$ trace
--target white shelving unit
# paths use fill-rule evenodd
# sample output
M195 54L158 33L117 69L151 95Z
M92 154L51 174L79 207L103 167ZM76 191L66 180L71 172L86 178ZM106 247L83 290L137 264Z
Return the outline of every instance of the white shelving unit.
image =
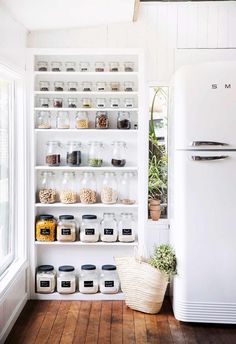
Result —
M30 174L30 184L32 192L29 196L29 236L31 241L30 258L30 269L31 299L37 299L54 300L58 299L71 300L118 300L123 299L123 294L107 295L99 294L84 295L78 292L70 295L61 295L56 293L44 295L35 293L35 272L38 265L51 264L57 269L61 265L73 265L78 269L82 264L91 263L99 267L104 264L114 264L113 256L133 255L134 248L144 244L144 225L147 219L147 211L146 207L147 193L148 136L148 110L146 104L147 95L144 86L144 64L142 51L134 50L89 50L67 49L29 49L28 59L29 93L30 104L29 113L29 128L30 134L29 150L31 155ZM86 171L93 171L97 179L105 172L114 172L119 176L124 172L130 171L134 173L133 186L136 197L136 203L131 205L118 204L110 205L99 203L89 205L80 203L70 204L55 203L51 204L38 203L36 196L40 173L47 170L54 171L58 179L63 171L74 171L79 184L81 174ZM107 243L99 242L91 244L83 243L79 241L67 243L56 242L35 242L35 218L41 214L53 214L56 218L61 214L74 215L78 222L83 214L95 214L101 219L104 211L115 212L117 217L123 212L132 212L136 219L137 226L135 243ZM107 148L107 154L109 154L109 145L115 140L127 141L128 152L127 163L125 167L121 168L110 166L106 157L104 167L94 168L84 165L77 167L70 167L62 165L57 167L50 167L45 164L45 148L46 142L53 139L64 143L71 140L76 140L85 144L90 141L95 140L103 141ZM136 64L134 72L112 72L106 71L102 73L96 72L36 72L36 64L38 60L50 61L76 61L89 61L92 68L95 61L104 61L107 66L110 61L118 61L121 66L124 61L132 61ZM41 95L52 99L59 95L65 99L70 96L80 99L88 96L94 100L98 97L109 99L113 97L122 99L127 98L133 98L135 102L135 107L130 109L122 106L118 109L110 108L42 108L38 107L38 99ZM127 81L133 81L135 85L134 92L97 92L93 91L89 92L55 92L51 90L47 92L39 91L39 81L47 81L51 82L58 81L76 81L80 83L84 81L90 81L94 83L101 81L111 82L116 81L122 82ZM111 120L111 129L104 130L90 129L76 129L73 125L73 119L77 111L87 111L91 119L95 120L96 111L100 110L107 111ZM71 119L71 129L57 129L54 124L52 129L37 129L36 124L37 113L45 110L50 112L55 124L55 117L58 111L68 111ZM133 124L131 130L122 130L116 129L117 111L130 111ZM134 123L138 125L138 129L134 129Z

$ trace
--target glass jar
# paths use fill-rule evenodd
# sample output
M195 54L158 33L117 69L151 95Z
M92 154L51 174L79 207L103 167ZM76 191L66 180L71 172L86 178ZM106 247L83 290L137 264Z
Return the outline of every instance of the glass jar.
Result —
M60 129L69 129L70 127L70 121L68 112L63 111L59 111L57 115L57 128Z
M63 294L70 294L75 293L76 289L76 282L75 269L74 267L69 265L64 265L66 266L60 266L58 270L57 283L57 292Z
M40 98L39 101L39 107L46 108L50 107L50 102L49 98Z
M78 90L78 83L73 81L74 82L71 81L67 83L68 89L69 92L73 92Z
M52 63L51 61L51 71L56 72L61 72L62 68L62 63L57 61L53 61Z
M64 82L60 81L55 81L54 84L54 88L55 92L59 92L64 91Z
M112 144L113 148L112 155L111 164L115 167L124 167L126 163L126 143L123 141L114 141Z
M90 66L89 62L80 62L79 66L80 72L89 72L90 68Z
M110 101L110 107L113 108L118 108L120 105L120 100L117 98L111 98Z
M76 63L74 62L69 62L71 61L65 63L66 72L75 72L76 70Z
M109 65L109 71L112 72L118 72L119 70L119 63L117 62L110 62Z
M75 173L73 172L63 172L62 186L61 188L60 195L60 199L61 203L68 204L76 203L77 197L76 189L75 184Z
M135 223L134 218L132 213L121 213L121 217L119 222L118 223L118 229L119 233L118 236L118 240L121 242L131 242L135 241Z
M57 232L56 230L57 236L57 241L68 242L72 242L76 240L76 224L74 218L74 216L70 215L60 215L57 227Z
M116 266L114 265L103 265L102 267L102 271L100 276L99 287L101 293L106 294L114 294L119 292L120 286L118 275L116 271Z
M130 92L134 91L134 83L130 81L126 81L125 83L124 81L124 91L126 92Z
M104 82L97 82L96 85L96 91L105 91L106 89L106 83Z
M61 98L54 98L53 101L53 107L58 108L62 108L63 106L63 99Z
M95 122L95 128L98 129L108 129L109 127L109 121L107 112L103 111L99 111L96 113Z
M77 108L77 98L68 98L68 108Z
M40 215L37 220L36 223L36 240L39 241L53 241L55 240L56 228L56 221L53 215Z
M97 242L99 239L99 224L96 215L84 215L83 214L82 219L80 234L80 240L83 242Z
M48 62L44 61L38 61L37 64L37 70L41 72L45 72L48 71Z
M50 89L50 82L48 81L40 81L39 83L39 87L40 91L49 91Z
M117 226L117 222L115 218L115 214L113 213L104 213L103 215L103 219L101 222L101 234L100 232L101 237L101 241L106 242L116 242L117 240L118 233Z
M49 294L54 292L55 291L56 283L56 273L53 266L51 265L40 265L42 266L38 266L36 276L36 292L39 293Z
M120 83L118 82L111 82L110 85L111 91L118 92L116 91L120 91Z
M51 127L51 119L50 112L48 111L42 111L38 114L37 119L37 128L40 129L50 129Z
M104 72L105 70L105 63L103 62L95 62L95 72Z
M81 181L80 195L80 199L81 203L86 204L91 204L96 203L97 198L97 194L96 189L97 189L95 176L94 175L92 172L84 172L83 175L83 177Z
M67 165L72 167L75 166L80 166L81 162L81 143L76 141L69 141L67 144L67 152L66 161Z
M61 153L60 155L61 150L61 146L59 141L48 141L47 144L46 162L46 164L49 166L58 166L60 165L60 161Z
M134 106L134 99L130 98L125 98L124 101L124 107L127 108L133 108Z
M124 62L124 71L127 72L133 72L134 70L134 62L128 61L126 62Z
M98 274L95 265L87 264L81 266L81 271L79 275L79 291L82 293L86 294L90 294L97 293L98 291Z
M122 176L121 183L119 184L119 188L120 194L119 198L122 204L129 205L134 204L135 202L134 194L134 190L131 189L132 183L132 179L134 178L134 174L131 172L124 172Z
M55 185L54 181L55 175L52 171L45 171L41 173L41 179L39 187L39 193L38 191L39 201L40 203L49 204L55 203L56 201L56 192Z
M102 108L106 107L106 99L104 98L97 98L96 101L96 105L98 108Z
M82 107L87 108L91 108L92 106L92 102L91 98L83 98L81 99L82 105Z
M90 143L89 144L90 147L89 152L89 157L88 162L89 166L94 167L101 167L103 162L103 151L102 153L103 147L103 143L98 141L94 141Z
M82 91L87 92L93 91L92 90L92 83L87 81L86 82L82 82Z
M102 203L107 204L113 204L117 202L118 195L117 188L117 184L115 176L115 174L111 172L106 172L104 175L103 181L102 182L101 195L101 199Z
M82 111L78 112L75 118L76 126L77 129L88 129L89 127L89 121L87 113L85 111Z
M131 124L130 113L126 111L120 111L122 112L118 112L117 123L117 128L120 129L131 129Z

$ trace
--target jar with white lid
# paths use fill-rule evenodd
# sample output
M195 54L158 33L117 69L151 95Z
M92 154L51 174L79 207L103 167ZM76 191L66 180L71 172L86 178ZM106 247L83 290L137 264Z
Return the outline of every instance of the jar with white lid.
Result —
M124 101L124 107L127 108L133 108L134 106L134 99L132 98L125 98Z
M40 265L42 266L38 266L36 276L36 292L39 293L49 294L54 292L55 291L56 281L56 273L53 266L51 265Z
M58 221L56 233L57 241L68 242L72 242L76 240L76 224L73 215L60 215L59 217L59 221Z
M109 65L109 71L112 72L118 72L119 70L119 63L117 62L110 62Z
M99 108L105 108L106 106L106 99L104 98L97 98L96 101L96 106Z
M39 198L39 202L45 204L51 204L56 202L56 191L55 184L54 180L55 176L54 172L50 171L44 171L41 173L41 177L40 181L38 194Z
M93 243L98 241L99 239L99 224L96 215L83 215L82 218L82 220L80 232L80 239L82 242Z
M105 91L106 89L106 82L97 82L96 85L96 91Z
M66 72L75 72L76 70L76 64L75 62L71 62L69 61L65 63Z
M119 108L120 104L120 100L117 98L111 98L110 101L110 107L113 108Z
M95 72L104 72L105 70L105 63L103 62L95 62Z
M49 98L39 98L39 107L43 108L47 108L50 107L50 102Z
M63 294L70 294L75 293L76 289L76 282L75 269L74 267L69 265L64 265L66 266L60 266L58 270L57 281L57 292Z
M123 242L131 242L135 241L135 221L132 213L121 213L121 217L118 223L118 230L119 232L118 237L118 241Z
M90 68L90 66L89 62L80 62L79 67L80 72L89 72Z
M74 92L78 90L78 83L73 81L69 81L67 84L68 90L70 92Z
M117 202L118 196L118 191L117 182L115 176L115 174L111 172L106 172L105 174L104 172L104 177L102 181L101 196L101 202L105 204L114 204Z
M51 71L56 72L61 72L62 70L62 63L57 61L53 61L52 63L51 61Z
M82 91L87 92L93 91L92 90L92 83L87 81L86 82L82 82Z
M81 182L80 195L79 193L81 203L84 204L91 204L96 203L97 198L97 194L96 189L97 189L96 180L93 172L84 172L83 175L83 179L82 177Z
M127 72L133 72L134 70L134 62L128 61L126 62L124 62L124 71Z
M64 91L64 82L62 81L55 81L54 84L54 91L56 92L60 92Z
M101 293L106 294L113 294L118 293L120 288L120 284L118 276L115 265L103 265L102 267L102 271L100 276L99 287Z
M70 124L69 113L65 111L59 111L56 119L57 124L57 128L60 129L68 129L70 128Z
M90 264L86 264L81 266L81 271L79 275L79 291L82 293L86 294L90 294L97 293L98 291L98 275L97 270L95 265Z
M39 90L43 92L49 91L50 89L50 82L48 81L40 81L39 84Z
M37 64L37 70L41 72L45 72L48 71L48 62L44 61L38 61Z
M117 241L118 231L117 226L117 222L115 218L115 214L113 213L104 213L103 216L103 218L101 222L101 228L100 226L101 231L100 235L101 239L101 241L106 242L115 242Z
M51 127L51 116L49 111L42 111L38 114L37 119L37 128L40 129L50 129Z
M63 176L61 189L60 194L60 199L61 203L67 204L71 204L76 203L77 199L77 195L75 183L75 173L73 172L63 172Z

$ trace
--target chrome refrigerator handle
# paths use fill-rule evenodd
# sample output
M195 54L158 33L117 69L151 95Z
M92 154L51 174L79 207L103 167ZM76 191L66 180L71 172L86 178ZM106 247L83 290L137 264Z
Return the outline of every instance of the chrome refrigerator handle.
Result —
M205 161L220 160L228 158L230 156L226 156L222 155L223 156L193 156L191 157L193 161Z
M192 141L190 145L194 147L199 146L226 146L229 144L220 142L208 141Z

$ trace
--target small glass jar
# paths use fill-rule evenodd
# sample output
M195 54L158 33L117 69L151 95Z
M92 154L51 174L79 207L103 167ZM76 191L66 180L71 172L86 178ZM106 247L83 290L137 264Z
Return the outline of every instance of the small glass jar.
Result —
M132 179L134 178L134 174L131 172L124 172L122 176L121 182L119 185L119 191L120 193L119 198L122 204L129 205L133 204L135 203L134 190L133 191L131 187L132 185Z
M97 98L96 101L96 106L99 108L105 108L106 106L106 99L104 98Z
M62 70L62 63L57 61L53 61L52 63L51 61L51 71L56 72L61 72Z
M50 82L48 81L40 81L39 83L39 87L40 91L44 91L42 92L46 91L45 92L50 90Z
M77 199L76 187L75 180L75 173L73 172L63 172L63 176L61 189L60 194L60 199L61 203L67 204L71 204L76 203Z
M65 63L66 72L75 72L76 70L76 63L74 62L69 62L71 61Z
M121 217L119 222L118 223L118 229L119 233L118 236L118 240L121 242L131 242L135 241L135 223L134 218L132 213L121 213Z
M108 129L109 127L109 121L107 112L103 111L99 111L96 113L95 122L95 128L98 129Z
M82 82L82 91L87 92L93 91L92 90L92 83L87 81L86 82Z
M78 83L73 81L74 82L71 81L67 83L68 91L71 92L76 92L78 89Z
M81 143L76 141L69 141L67 144L67 150L66 163L67 165L72 167L75 166L80 166L81 162Z
M44 61L38 61L37 64L37 70L41 72L45 72L48 71L48 62Z
M113 213L104 213L103 215L103 219L101 222L101 227L100 225L101 231L100 235L101 237L101 241L106 242L116 242L117 240L118 235L117 222L115 218L115 214Z
M106 89L106 83L104 82L97 82L96 85L96 91L105 91Z
M49 166L59 166L61 161L61 146L59 141L48 141L47 144L46 162L46 164Z
M124 91L126 92L130 92L134 91L134 83L130 81L126 81L125 83L124 81Z
M89 121L87 113L85 111L82 111L78 112L75 118L75 124L77 125L75 125L77 129L88 129L89 127Z
M57 128L60 129L69 129L70 127L70 121L68 112L64 111L59 111L57 115Z
M53 107L58 108L62 108L63 106L63 99L61 98L54 98L53 101Z
M39 241L50 241L50 242L55 240L56 230L56 221L53 215L40 215L37 220L36 223L36 240Z
M80 233L80 240L83 242L97 242L99 239L99 224L96 215L83 215L82 218Z
M52 293L55 291L56 283L56 273L53 266L51 265L40 265L42 266L38 266L36 276L36 291L37 293L48 294Z
M39 101L39 107L46 108L50 107L50 102L49 98L40 98Z
M130 98L125 98L124 101L124 107L127 108L133 108L134 106L134 99Z
M114 91L115 92L120 91L120 83L118 82L111 82L110 84L110 88L112 92Z
M123 141L114 141L112 144L113 148L112 155L111 164L115 167L124 167L126 163L126 143Z
M102 271L100 276L99 287L101 293L106 294L114 294L119 292L120 286L118 275L116 271L116 266L114 265L103 265L102 267Z
M96 141L94 141L89 143L90 148L89 151L89 157L88 162L89 166L94 167L101 167L103 163L103 154L102 149L103 151L103 146L102 142Z
M38 114L37 119L37 128L40 129L50 129L51 127L51 119L50 112L48 111L42 111Z
M56 202L56 191L54 179L55 178L55 174L51 171L45 171L41 173L41 177L38 194L39 200L40 203L47 204L51 204Z
M124 71L127 72L133 72L134 70L134 62L128 61L126 62L124 62Z
M110 101L110 107L113 108L119 108L120 104L120 100L117 98L111 98Z
M109 65L109 71L112 72L118 72L119 70L119 63L117 62L110 62Z
M60 81L55 81L54 84L54 88L55 92L60 92L64 91L64 82Z
M92 102L91 98L83 98L81 99L82 105L82 107L87 108L91 108L92 106Z
M74 218L74 216L70 215L60 215L59 217L59 221L58 221L56 233L57 241L68 242L72 242L76 240L76 224Z
M79 290L81 293L88 294L93 294L98 292L98 287L99 283L98 278L98 274L95 265L87 264L81 266L81 271L79 275Z
M60 266L58 270L57 283L57 292L63 294L70 294L75 293L76 289L76 282L75 269L74 267L69 265L64 265L66 266Z
M115 176L115 174L111 172L106 172L104 175L103 181L102 182L101 195L101 199L102 203L107 204L115 204L117 201L118 197L117 184Z
M68 108L77 108L77 98L68 98Z
M105 63L103 62L95 62L95 72L104 72L105 70Z
M80 62L79 67L80 72L89 72L90 68L90 66L89 62Z
M117 128L120 129L126 130L131 129L131 124L130 113L126 111L120 111L122 112L118 112L117 123Z
M95 176L94 175L92 172L84 172L83 175L81 182L80 195L80 200L82 204L91 204L96 203L97 199L97 194L96 189L97 189Z

